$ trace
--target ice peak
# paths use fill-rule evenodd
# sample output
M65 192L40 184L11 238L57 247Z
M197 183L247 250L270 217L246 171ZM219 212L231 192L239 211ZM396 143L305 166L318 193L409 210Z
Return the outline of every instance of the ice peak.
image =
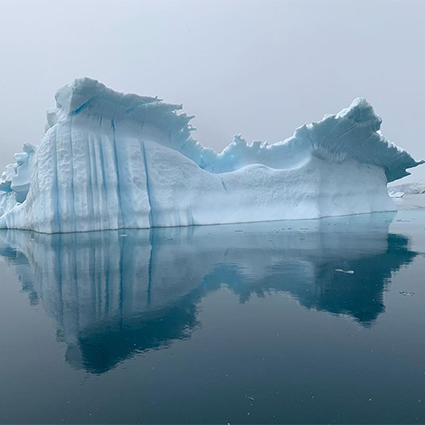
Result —
M374 131L378 131L382 123L382 119L375 112L372 106L366 99L362 97L358 97L351 103L349 107L344 109L337 114L335 118L345 118L364 125L368 124L371 125Z
M71 113L77 113L85 107L93 103L97 100L103 104L105 103L114 104L128 115L129 119L139 108L151 109L155 108L160 109L165 109L172 112L182 109L182 105L177 105L165 104L158 97L142 96L117 92L108 88L97 80L86 77L75 79L75 81L60 88L55 94L56 104L56 108L52 108L47 111L47 130L59 121L67 118ZM103 112L101 107L98 111L91 110L100 116Z
M63 112L67 113L75 111L88 101L88 100L106 90L106 86L96 80L85 77L84 78L76 79L70 84L64 86L57 91L55 95L56 103L58 109L62 109Z

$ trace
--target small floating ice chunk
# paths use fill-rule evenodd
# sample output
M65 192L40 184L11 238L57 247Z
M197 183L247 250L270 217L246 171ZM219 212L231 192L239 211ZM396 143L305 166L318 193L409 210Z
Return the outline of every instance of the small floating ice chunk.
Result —
M396 192L390 191L388 192L390 197L393 198L402 198L404 196L404 192Z
M337 272L348 274L354 274L354 271L352 270L347 270L339 269L339 268L334 270Z

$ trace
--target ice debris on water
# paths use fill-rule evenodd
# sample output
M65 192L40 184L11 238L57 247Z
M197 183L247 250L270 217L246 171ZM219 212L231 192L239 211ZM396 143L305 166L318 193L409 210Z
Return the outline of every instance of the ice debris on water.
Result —
M337 272L348 274L354 274L354 271L352 270L345 270L337 268L337 269L334 270Z

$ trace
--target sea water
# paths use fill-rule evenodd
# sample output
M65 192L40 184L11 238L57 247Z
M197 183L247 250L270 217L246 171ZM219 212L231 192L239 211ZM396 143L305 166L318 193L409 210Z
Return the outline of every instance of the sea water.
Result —
M0 423L401 423L425 423L425 278L425 210L402 207L399 213L366 215L317 220L209 226L48 235L22 231L3 231L0 235Z

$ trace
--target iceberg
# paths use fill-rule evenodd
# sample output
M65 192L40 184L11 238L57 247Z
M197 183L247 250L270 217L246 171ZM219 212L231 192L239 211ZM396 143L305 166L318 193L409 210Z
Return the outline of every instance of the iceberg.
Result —
M56 107L47 112L46 134L36 149L16 158L15 182L3 185L9 200L1 212L0 227L32 230L43 233L61 233L120 229L200 225L315 218L396 210L387 192L387 183L408 175L407 169L420 165L408 153L390 142L380 132L381 119L365 99L358 98L346 109L335 115L327 115L319 122L302 126L288 139L271 145L256 141L249 144L239 135L220 153L203 146L192 137L191 117L181 112L182 105L168 104L157 98L115 92L96 80L81 78L58 90L56 94Z
M419 182L408 183L397 185L393 185L388 187L388 189L390 196L394 195L396 193L411 195L424 194L425 192L425 182L423 181L417 181Z

